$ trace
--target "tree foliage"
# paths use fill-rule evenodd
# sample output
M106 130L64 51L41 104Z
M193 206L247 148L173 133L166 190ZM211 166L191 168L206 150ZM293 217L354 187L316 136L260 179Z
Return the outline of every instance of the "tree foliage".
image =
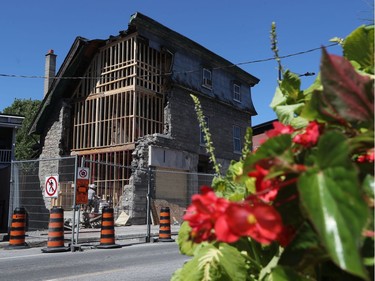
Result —
M3 114L16 115L25 117L22 124L21 128L18 129L16 135L16 139L15 156L16 160L25 160L32 159L35 155L36 151L32 148L39 142L39 137L29 135L28 131L31 125L33 118L37 112L41 102L40 100L22 99L15 99L13 103L8 107L4 108Z

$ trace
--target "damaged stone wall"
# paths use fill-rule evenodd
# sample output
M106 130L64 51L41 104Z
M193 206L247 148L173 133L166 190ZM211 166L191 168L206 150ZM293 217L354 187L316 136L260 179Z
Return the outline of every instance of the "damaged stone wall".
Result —
M45 206L48 210L52 208L51 202L51 198L44 198L44 183L46 177L53 175L57 175L61 174L61 169L58 158L69 155L71 154L68 148L71 116L71 108L68 102L62 100L60 103L55 105L56 107L54 114L47 125L45 131L45 137L43 138L44 142L42 144L42 152L38 158L44 161L39 161L39 168L40 194L44 199ZM63 177L59 177L59 181L61 182L65 180Z
M131 223L136 224L142 224L146 223L147 195L149 180L148 170L149 162L149 147L151 146L169 150L175 149L175 141L171 137L158 134L154 134L139 139L136 143L136 147L133 153L132 168L132 175L129 181L129 184L125 186L123 198L123 207L131 219ZM189 166L185 170L196 170L198 156L190 153L184 152L184 157L188 159ZM151 194L153 198L155 194Z
M148 169L149 145L162 145L165 141L165 137L160 137L156 134L139 138L136 143L136 147L132 155L132 174L129 180L129 184L124 186L123 202L122 202L124 211L129 215L131 224L145 224L146 220L148 179Z

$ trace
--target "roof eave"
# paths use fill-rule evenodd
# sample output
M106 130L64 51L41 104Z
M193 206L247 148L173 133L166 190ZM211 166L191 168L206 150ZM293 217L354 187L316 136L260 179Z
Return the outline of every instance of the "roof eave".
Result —
M71 47L51 86L43 100L29 130L29 134L42 134L45 122L48 118L49 114L53 111L56 101L62 97L63 93L63 89L74 83L77 83L79 79L65 79L71 77L78 77L83 75L83 68L86 69L87 65L80 62L84 59L85 55L89 57L85 60L88 60L93 57L103 40L88 40L82 37L77 37ZM88 50L91 46L94 50ZM70 91L68 94L72 94Z

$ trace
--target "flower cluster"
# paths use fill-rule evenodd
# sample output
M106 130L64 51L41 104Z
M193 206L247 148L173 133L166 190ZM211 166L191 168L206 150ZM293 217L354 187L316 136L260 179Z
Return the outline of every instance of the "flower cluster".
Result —
M189 222L190 227L192 228L191 235L192 239L197 243L204 241L211 241L217 239L214 230L215 224L218 218L223 214L227 207L228 207L229 203L226 199L217 197L212 188L204 185L201 189L201 194L196 194L192 196L192 203L188 208L184 216L184 220Z
M195 256L176 275L175 280L195 280L203 276L208 280L233 280L259 280L290 280L303 279L326 280L374 280L374 258L373 247L375 235L374 224L374 101L373 87L374 83L373 59L367 61L361 58L374 56L373 43L374 27L362 26L344 40L346 57L331 55L323 48L319 79L306 91L301 90L299 77L289 70L284 71L276 93L271 105L281 122L273 122L273 129L266 132L267 140L262 141L258 149L251 152L251 132L245 136L245 146L240 160L231 163L225 176L218 175L213 181L213 187L203 187L201 194L194 195L185 215L178 241L181 253ZM275 43L275 56L279 57ZM209 241L198 246L192 240L197 243Z
M266 135L270 138L277 136L281 134L295 134L293 138L293 142L301 145L306 148L314 146L317 142L321 133L322 125L315 121L310 122L302 132L294 129L291 125L285 125L277 121L273 122L274 129L267 131Z
M268 244L274 241L278 241L280 245L285 245L289 242L293 232L290 228L283 225L281 217L275 207L271 205L275 200L281 188L296 183L296 178L285 180L285 176L270 177L270 167L276 164L271 160L270 163L256 163L253 169L248 174L249 177L255 178L255 193L246 198L246 200L239 202L232 202L224 198L217 197L212 188L206 186L202 187L201 194L192 195L192 203L188 208L184 218L189 224L192 229L190 235L193 241L197 243L204 241L211 241L215 240L228 243L236 242L240 237L247 236L263 244ZM284 125L279 122L273 122L274 129L267 132L267 136L271 138L283 134L289 134L293 135L293 142L306 148L314 146L317 142L320 136L321 126L317 122L313 121L303 130L297 130L289 125ZM290 169L297 173L304 172L307 168L303 165L295 164Z
M280 215L273 207L261 201L249 199L239 202L232 202L224 198L217 197L214 192L209 186L202 187L201 194L193 195L192 202L184 216L184 220L188 222L192 230L190 234L193 241L198 243L204 241L211 241L215 240L228 243L235 242L244 236L248 236L261 243L268 244L282 238L280 236L284 229Z
M371 149L367 151L366 154L359 155L356 160L359 163L373 163L374 161L374 149Z
M260 165L255 165L255 170L250 172L248 175L250 177L254 177L256 180L256 191L258 195L259 198L266 202L269 202L274 201L277 195L279 189L277 179L268 179L265 177L269 174L269 170L265 168Z
M293 139L293 142L297 144L301 144L303 146L307 148L315 145L318 141L320 134L320 128L319 124L315 121L311 121L307 126L304 132L296 135Z

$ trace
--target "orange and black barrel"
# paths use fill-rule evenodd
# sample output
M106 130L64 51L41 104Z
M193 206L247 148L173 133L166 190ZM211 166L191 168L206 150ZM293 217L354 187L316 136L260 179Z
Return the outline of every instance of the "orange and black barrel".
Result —
M174 242L175 240L171 238L171 234L170 217L170 208L168 207L162 207L160 211L160 220L159 233L159 237L158 241L163 242Z
M118 248L122 247L122 246L115 243L115 239L114 218L114 212L113 208L109 207L103 207L102 211L101 232L100 243L101 244L96 247L100 249Z
M5 249L22 249L29 248L29 246L25 241L25 235L26 219L27 217L25 208L21 207L15 209L13 213L11 226L10 230L9 241L9 245L4 248Z
M48 235L47 248L44 248L40 250L45 253L49 253L69 251L69 247L65 247L64 244L64 212L63 208L55 206L50 210L50 217L49 222Z

